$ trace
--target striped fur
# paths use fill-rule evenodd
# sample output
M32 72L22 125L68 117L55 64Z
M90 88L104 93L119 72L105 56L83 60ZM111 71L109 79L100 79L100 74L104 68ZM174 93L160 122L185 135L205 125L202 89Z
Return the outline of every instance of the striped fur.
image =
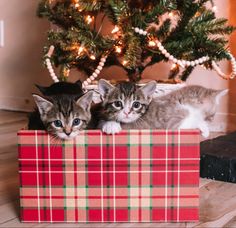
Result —
M73 96L64 95L52 96L51 95L50 100L45 99L37 95L33 95L39 111L41 119L46 129L50 134L62 139L70 139L78 135L79 131L87 127L91 118L90 110L90 106L92 101L92 92L88 92L77 100L75 100ZM77 122L75 125L75 118ZM58 125L59 122L61 126Z

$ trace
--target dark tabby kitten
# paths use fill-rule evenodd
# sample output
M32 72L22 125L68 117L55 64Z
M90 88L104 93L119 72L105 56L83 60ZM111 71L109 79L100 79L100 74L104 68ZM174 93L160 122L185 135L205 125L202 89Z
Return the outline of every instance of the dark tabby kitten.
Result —
M64 94L72 95L76 97L79 97L83 95L83 93L82 84L80 80L79 80L74 83L66 82L59 82L51 84L49 87L45 87L38 85L36 85L36 86L44 96L48 96Z
M46 99L38 95L33 95L35 101L37 105L40 116L45 130L46 130L52 135L58 138L69 140L78 135L80 130L85 129L88 125L91 119L90 108L92 101L93 96L93 92L91 91L85 94L76 100L72 97L64 94L60 95L50 96L50 98Z
M103 108L101 109L99 125L97 126L104 132L109 134L118 132L122 129L120 123L131 123L142 117L147 111L153 95L156 89L156 82L152 81L144 86L140 87L136 86L135 83L127 82L122 82L114 86L110 84L106 81L101 79L98 85L99 91L102 97L103 102L102 103Z
M51 84L49 87L45 87L37 85L36 86L44 96L50 96L63 94L67 94L73 96L74 99L78 99L79 97L83 95L82 82L79 80L74 83L66 82L59 82ZM46 130L44 125L40 117L40 114L37 108L34 112L30 113L29 117L28 128L30 130Z

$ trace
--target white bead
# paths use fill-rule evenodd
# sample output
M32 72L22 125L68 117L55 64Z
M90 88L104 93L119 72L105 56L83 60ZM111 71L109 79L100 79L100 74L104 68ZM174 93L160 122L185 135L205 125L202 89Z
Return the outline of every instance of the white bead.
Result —
M101 58L101 62L105 63L106 62L106 58L102 57L104 58Z
M178 61L175 57L173 60L174 63L177 63Z
M103 67L104 66L104 62L100 62L99 65L99 66Z
M89 83L91 83L91 79L89 77L86 81Z
M89 84L87 83L89 82L85 81L82 83L86 86Z
M143 34L143 30L141 28L138 33L141 35Z
M191 62L190 61L186 61L186 65L189 66L191 65Z
M138 27L134 27L136 28L134 29L136 33L139 33L139 28Z
M190 65L192 66L195 66L195 62L193 61L192 60Z
M172 62L174 60L174 56L172 55L171 54L169 58Z
M177 63L178 65L182 65L182 61L180 60L178 60Z
M167 50L163 50L162 52L165 56L167 54Z
M167 52L165 55L168 59L170 57L170 53Z
M147 31L143 31L143 35L146 36L147 35Z
M55 72L51 69L49 69L49 73L52 74Z
M157 44L158 48L162 47L162 44L159 42L157 42Z
M45 61L47 64L50 64L50 59L47 58Z
M196 66L197 65L199 64L199 60L196 60L194 61Z
M95 77L91 76L90 77L91 80L95 80Z
M92 75L92 76L96 78L98 75L98 74L94 72Z
M98 66L97 69L101 71L103 68L102 66Z
M95 73L99 74L100 72L101 71L97 69L96 68Z
M184 60L181 61L183 65L186 65L186 61Z
M163 46L160 46L159 49L161 52L165 49L164 48Z

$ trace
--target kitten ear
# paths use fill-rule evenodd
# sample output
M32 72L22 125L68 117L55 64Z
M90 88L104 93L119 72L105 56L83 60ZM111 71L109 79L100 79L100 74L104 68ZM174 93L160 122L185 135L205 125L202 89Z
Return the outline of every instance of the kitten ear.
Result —
M88 92L81 97L76 101L76 104L84 109L84 110L88 111L90 108L91 104L93 100L93 91L90 91Z
M218 104L219 106L220 100L221 98L226 95L229 91L228 89L224 89L226 90L221 90L217 91L217 94L215 98L217 106Z
M104 79L100 79L98 83L98 88L99 92L101 95L103 97L113 89L114 89L114 86L109 83L105 80Z
M47 88L48 87L44 87L36 84L35 85L42 94L45 95Z
M45 114L46 113L53 107L53 103L52 103L44 98L38 95L34 94L32 95L36 104L41 115Z
M140 89L144 95L144 96L148 98L151 97L153 97L151 96L155 93L157 84L155 81L151 81L149 82L145 85L140 88Z

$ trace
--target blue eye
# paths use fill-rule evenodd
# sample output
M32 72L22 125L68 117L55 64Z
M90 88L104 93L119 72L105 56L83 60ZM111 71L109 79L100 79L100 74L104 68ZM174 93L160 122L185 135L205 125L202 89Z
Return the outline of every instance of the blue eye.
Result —
M52 123L54 123L55 127L62 127L62 122L60 120L56 120Z
M80 119L76 118L73 120L73 126L78 126L80 123Z

